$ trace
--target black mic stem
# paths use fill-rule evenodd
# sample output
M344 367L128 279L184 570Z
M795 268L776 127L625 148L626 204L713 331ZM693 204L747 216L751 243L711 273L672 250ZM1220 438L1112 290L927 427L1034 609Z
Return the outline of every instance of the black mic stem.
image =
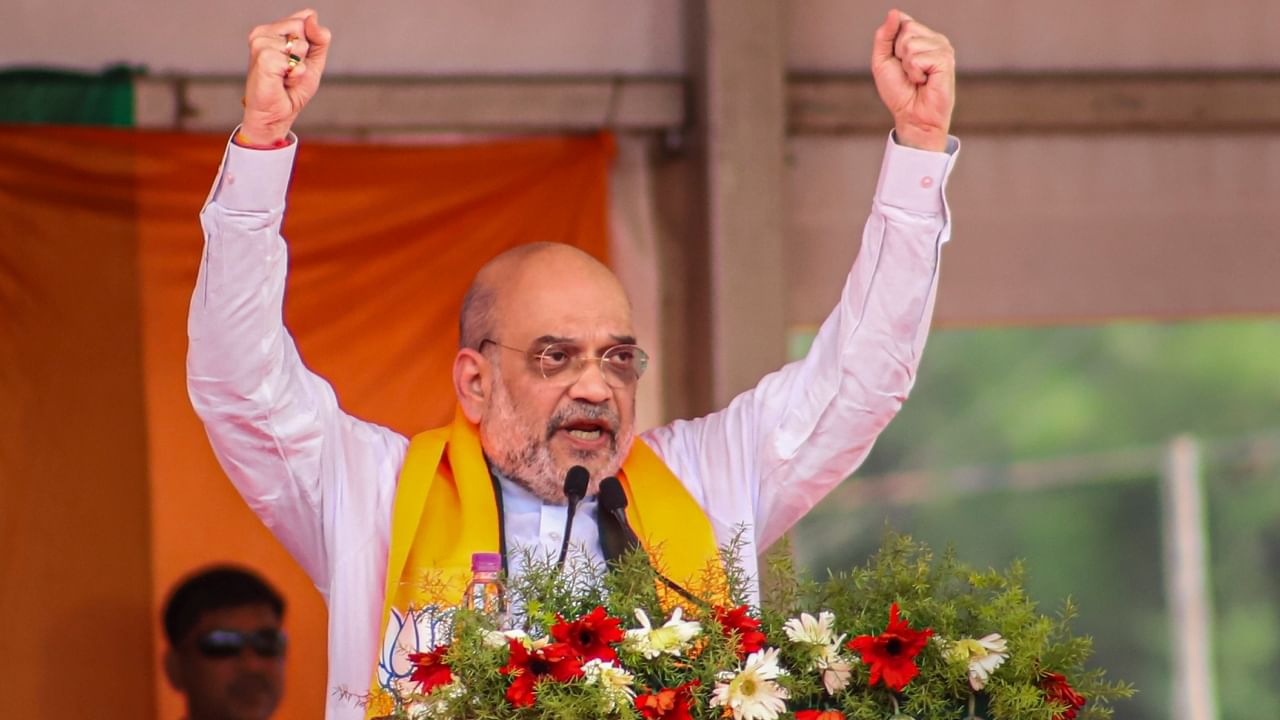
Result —
M698 597L659 571L657 567L653 566L652 559L646 551L628 522L625 512L628 502L625 492L618 478L611 476L601 481L598 497L601 508L609 512L621 528L624 534L627 550L633 550L643 554L657 577L663 584L686 600L705 609L711 609L712 603Z
M582 501L586 494L590 477L589 471L584 467L575 465L568 470L565 479L564 488L567 504L567 512L562 544L557 563L557 570L563 572L569 546L573 522L578 504Z

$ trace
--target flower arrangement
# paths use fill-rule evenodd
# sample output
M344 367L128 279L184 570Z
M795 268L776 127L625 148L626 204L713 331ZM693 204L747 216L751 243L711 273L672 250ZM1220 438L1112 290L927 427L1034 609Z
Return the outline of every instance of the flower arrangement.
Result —
M818 581L799 577L784 557L769 559L770 576L760 608L745 603L748 585L737 559L738 542L721 549L728 576L727 604L701 602L663 608L660 577L642 554L625 557L611 569L580 567L561 574L552 562L527 559L525 573L507 588L518 611L506 618L448 609L450 644L410 655L411 667L389 692L377 691L366 698L380 715L397 720L452 718L471 720L567 720L617 718L628 720L773 720L784 717L799 720L955 720L984 717L996 720L1098 720L1112 717L1111 703L1134 692L1128 684L1106 682L1103 670L1084 668L1092 643L1069 632L1075 610L1068 601L1056 619L1041 615L1022 588L1023 568L979 572L957 561L950 550L936 558L927 546L891 532L880 551L863 566Z

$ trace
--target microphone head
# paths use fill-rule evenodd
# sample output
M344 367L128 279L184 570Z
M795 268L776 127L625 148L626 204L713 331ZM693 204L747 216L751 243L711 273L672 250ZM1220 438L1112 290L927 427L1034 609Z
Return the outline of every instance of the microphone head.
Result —
M609 513L618 510L625 510L628 504L625 492L619 480L613 475L602 480L599 487L598 499L602 508Z
M588 488L590 477L589 471L584 467L579 465L575 465L569 469L566 475L564 485L564 492L567 498L571 498L582 499L586 494Z

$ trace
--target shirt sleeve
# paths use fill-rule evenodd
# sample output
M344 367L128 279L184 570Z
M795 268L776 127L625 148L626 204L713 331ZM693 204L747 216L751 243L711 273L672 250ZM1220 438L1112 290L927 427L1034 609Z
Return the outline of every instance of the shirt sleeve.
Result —
M643 435L705 509L719 532L748 525L759 548L766 549L863 462L879 434L899 410L913 384L930 323L936 294L941 247L950 236L949 212L943 191L960 144L952 137L945 153L926 152L898 145L889 138L877 188L857 259L844 285L839 303L822 325L806 357L764 377L756 387L737 396L726 409L695 420L681 420Z
M326 597L339 550L365 552L387 545L394 487L407 446L407 439L385 428L359 420L343 412L329 383L306 368L283 321L282 309L287 267L287 248L280 231L296 144L274 150L247 149L229 143L221 169L200 216L206 242L189 313L187 373L188 393L222 467L246 502L297 560Z

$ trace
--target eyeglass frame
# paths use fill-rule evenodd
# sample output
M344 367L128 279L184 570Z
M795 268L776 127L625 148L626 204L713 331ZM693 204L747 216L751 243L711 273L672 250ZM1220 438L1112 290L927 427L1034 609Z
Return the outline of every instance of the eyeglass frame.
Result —
M633 343L621 343L608 347L599 355L591 355L582 351L571 341L557 341L547 343L540 351L536 352L506 345L486 336L477 345L477 351L482 353L486 344L491 344L498 347L522 354L530 361L536 360L539 371L544 380L554 381L556 376L569 367L548 374L546 367L547 353L553 348L564 346L575 350L577 354L571 354L569 360L575 367L576 371L564 385L571 385L581 378L588 361L596 362L606 383L616 389L623 389L635 385L647 369L650 357L647 351ZM621 348L630 349L637 354L635 377L630 381L620 378L621 385L616 385L609 380L619 376L606 369L605 361L611 353Z

